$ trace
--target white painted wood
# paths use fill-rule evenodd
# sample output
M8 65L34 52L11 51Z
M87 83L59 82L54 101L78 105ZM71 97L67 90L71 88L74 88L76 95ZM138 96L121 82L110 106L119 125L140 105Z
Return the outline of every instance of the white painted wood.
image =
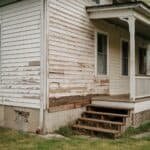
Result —
M48 95L50 98L55 97L69 96L82 95L101 93L108 93L109 82L104 85L106 86L100 86L102 80L107 80L109 77L99 77L95 76L95 33L95 29L93 25L90 21L86 11L84 7L95 3L91 0L87 0L83 1L77 0L78 1L70 0L69 2L66 0L58 1L48 0L48 31L48 73L49 71L48 80Z
M150 75L150 43L147 48L147 75Z
M134 109L134 113L138 113L150 110L150 99L148 100L143 102L135 103Z
M146 97L150 96L150 77L148 76L136 76L136 98L139 98Z
M129 17L128 20L129 25L130 39L130 97L134 102L135 98L135 89L136 85L135 78L135 18L132 16L133 17Z
M134 113L139 113L141 112L150 110L150 100L145 100L147 101L139 102L132 102L134 103L128 102L130 103L126 102L114 102L100 101L92 101L92 104L95 104L101 106L105 106L109 107L107 106L114 107L129 108L133 108L134 112L133 110Z
M41 40L40 38L41 44L41 49L40 53L41 57L40 66L41 64L40 75L41 73L40 80L40 89L41 87L40 94L40 108L39 125L39 130L43 132L44 132L44 111L46 107L46 101L47 97L46 99L47 94L46 91L47 93L46 87L47 89L47 69L46 71L47 67L47 60L46 53L47 51L45 45L46 45L46 41L45 38L46 40L45 24L47 23L45 19L46 15L46 11L45 0L40 0L41 4Z
M145 16L140 14L141 13L135 12L134 11L134 16L139 20L148 25L150 25L150 19L149 18Z
M0 78L0 104L5 105L34 108L40 108L40 61L41 39L41 5L40 0L24 0L19 2L0 8L1 12L1 35L0 70L1 71Z
M70 0L69 2L66 0L58 1L48 0L48 4L47 6L48 12L47 16L48 22L47 28L48 38L48 73L49 71L48 80L49 97L73 96L76 95L99 94L129 94L129 77L122 77L120 74L121 70L120 61L120 42L120 38L124 38L129 40L129 33L125 30L113 25L100 20L102 18L116 17L116 15L128 17L128 16L133 15L133 11L130 10L130 8L124 7L117 11L114 7L112 12L116 11L117 12L113 13L109 10L107 14L106 9L100 10L95 9L93 10L88 10L89 15L95 13L96 17L99 21L90 21L89 17L84 7L94 3L89 0L79 1ZM98 77L95 72L96 68L96 57L95 53L96 45L96 38L94 32L96 28L104 32L108 32L110 36L109 45L109 72L110 72L108 76L102 76ZM104 85L100 83L104 81L109 82ZM136 43L142 43L143 40L139 41Z
M100 0L100 5L112 4L113 2L113 0Z

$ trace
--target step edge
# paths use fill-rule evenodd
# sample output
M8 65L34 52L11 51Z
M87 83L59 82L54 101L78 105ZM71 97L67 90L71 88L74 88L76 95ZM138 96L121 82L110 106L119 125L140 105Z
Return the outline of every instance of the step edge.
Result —
M89 130L97 131L98 132L102 132L115 134L121 133L117 130L113 130L102 128L98 128L97 130L93 130L96 128L94 127L87 126L79 125L73 125L73 128L77 128ZM89 129L90 128L92 129ZM99 130L100 131L98 131L98 130Z
M125 110L133 110L135 108L133 107L121 107L107 106L95 104L89 104L85 107L100 107L113 109L117 109L122 110L120 109Z
M107 120L98 120L98 119L85 118L87 117L79 118L78 120L83 120L86 121L86 119L87 119L87 121L99 122L99 123L108 123L108 124L115 124L115 125L126 125L123 122L116 122L114 121L114 122L113 121L107 121ZM85 119L85 120L84 119Z
M94 114L99 114L102 115L100 114L104 115L108 115L122 117L129 117L129 115L120 114L112 113L102 112L90 111L87 111L83 112L83 115L85 113L89 113L93 114L96 113Z

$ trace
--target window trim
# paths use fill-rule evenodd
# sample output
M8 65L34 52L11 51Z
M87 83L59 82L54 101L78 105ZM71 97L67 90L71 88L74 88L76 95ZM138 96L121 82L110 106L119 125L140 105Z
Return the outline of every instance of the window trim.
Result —
M121 77L129 77L130 73L130 46L128 48L128 75L123 75L122 71L123 67L122 69L122 62L123 64L122 59L122 42L125 41L123 42L128 42L128 45L130 45L129 40L130 39L125 38L121 38L120 43L120 73Z
M110 72L108 71L110 71L109 68L110 67L109 64L109 41L110 43L109 39L110 41L109 34L110 33L97 29L95 29L95 75L98 77L108 77ZM98 32L100 34L104 34L107 38L107 73L105 74L100 74L98 73L97 60L98 62L97 55L97 47L98 49L97 44L98 46L97 40L97 36Z

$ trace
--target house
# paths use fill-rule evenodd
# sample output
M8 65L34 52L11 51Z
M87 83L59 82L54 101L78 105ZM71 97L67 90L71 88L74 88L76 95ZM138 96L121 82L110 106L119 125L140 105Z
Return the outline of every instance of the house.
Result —
M99 127L103 128L103 123L108 124L117 125L117 129L123 126L137 126L146 120L150 120L150 9L149 5L141 1L125 0L69 0L9 0L0 2L0 42L1 40L0 54L0 126L26 131L35 132L52 132L62 126L68 125L78 119L79 124L75 124L73 128L79 128L88 130L101 131ZM92 123L89 128L86 124L87 121ZM108 128L103 130L109 133ZM93 127L95 124L98 129ZM123 123L118 122L123 120ZM82 113L84 114L81 118Z

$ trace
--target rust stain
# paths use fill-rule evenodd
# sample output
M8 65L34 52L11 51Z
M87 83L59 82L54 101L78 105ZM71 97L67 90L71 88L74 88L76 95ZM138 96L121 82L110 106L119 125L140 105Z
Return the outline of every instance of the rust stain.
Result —
M101 86L105 86L109 84L109 80L107 79L103 80L100 80L100 84Z

